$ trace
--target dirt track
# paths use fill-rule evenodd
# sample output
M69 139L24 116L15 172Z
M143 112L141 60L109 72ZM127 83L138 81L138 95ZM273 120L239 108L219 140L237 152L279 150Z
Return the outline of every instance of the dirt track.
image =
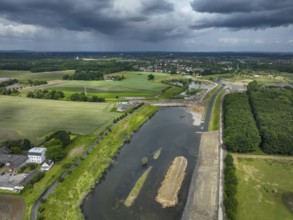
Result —
M182 220L210 220L217 219L218 215L218 198L219 168L219 132L206 132L202 133L200 145L198 163L193 175L191 183L187 202L182 216Z
M171 207L175 206L178 202L178 193L180 189L185 175L185 171L187 166L187 159L183 157L176 157L171 165L159 190L158 189L158 194L156 198L156 201L160 203L164 208L167 207Z

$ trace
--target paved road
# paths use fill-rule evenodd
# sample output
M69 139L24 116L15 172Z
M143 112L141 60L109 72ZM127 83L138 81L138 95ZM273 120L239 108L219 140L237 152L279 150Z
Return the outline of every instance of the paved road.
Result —
M189 193L186 205L182 216L182 220L207 220L218 219L219 201L220 194L219 179L221 178L220 173L220 165L221 167L220 159L221 155L220 140L220 136L218 131L214 132L205 132L201 135L201 139L197 164L194 172L192 178L190 186ZM207 109L206 118L203 125L203 131L208 131L208 126L211 116L213 105L216 97L219 93L223 87L221 86L216 92L211 99Z
M182 216L182 220L214 220L218 218L218 195L219 173L219 131L213 132L206 132L202 133L201 138L200 146L197 165L192 178L191 187L189 193L188 199Z

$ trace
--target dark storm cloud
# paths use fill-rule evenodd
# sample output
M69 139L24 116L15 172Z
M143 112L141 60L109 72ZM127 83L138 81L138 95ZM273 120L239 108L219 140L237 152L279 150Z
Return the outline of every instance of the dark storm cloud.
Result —
M64 28L64 29L81 31L86 30L94 30L106 34L111 34L127 27L132 22L144 21L146 19L140 16L126 17L119 16L115 14L111 14L107 13L107 10L111 9L113 1L109 0L61 0L63 1L55 0L46 1L32 0L0 0L0 14L7 19L21 23L28 24L38 25L51 28Z
M204 19L191 26L193 28L199 28L197 29L212 27L244 28L264 28L269 27L284 26L288 25L293 24L293 1L291 0L222 0L194 0L191 4L194 11L200 12L204 12L213 15L212 18L208 16Z
M242 12L265 11L275 10L288 8L289 7L293 8L293 1L291 0L192 0L191 4L194 10L199 12L216 13L225 13Z
M174 11L174 6L173 4L163 0L158 1L156 0L144 0L142 3L142 8L141 12L147 14L152 14L167 13L169 12Z

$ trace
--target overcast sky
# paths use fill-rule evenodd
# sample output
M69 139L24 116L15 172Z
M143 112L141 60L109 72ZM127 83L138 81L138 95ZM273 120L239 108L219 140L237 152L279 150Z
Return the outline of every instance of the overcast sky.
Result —
M180 51L198 52L203 51L262 51L293 52L293 0L46 0L0 0L0 50L14 50L18 49L42 51Z

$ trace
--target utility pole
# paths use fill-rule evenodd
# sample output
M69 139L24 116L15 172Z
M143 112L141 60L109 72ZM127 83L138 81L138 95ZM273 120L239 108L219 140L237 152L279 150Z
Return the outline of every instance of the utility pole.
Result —
M85 96L87 96L87 92L86 83L86 81L84 85L84 90Z

